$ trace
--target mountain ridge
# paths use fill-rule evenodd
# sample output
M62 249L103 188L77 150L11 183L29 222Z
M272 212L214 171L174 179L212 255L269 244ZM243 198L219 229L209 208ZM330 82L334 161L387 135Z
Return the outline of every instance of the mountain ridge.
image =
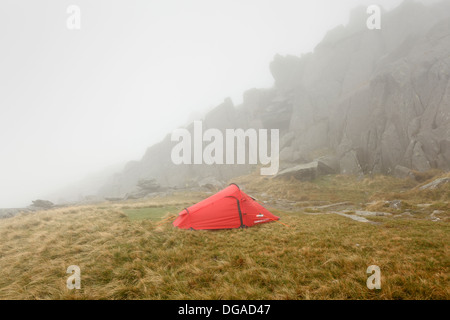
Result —
M333 157L339 164L338 172L349 174L392 173L399 166L419 171L424 171L435 168L446 170L450 168L450 3L444 2L428 5L410 1L406 1L391 12L383 12L381 30L369 30L366 26L367 13L360 8L353 11L347 24L330 30L312 52L297 57L292 55L284 56L276 55L270 65L270 70L274 78L274 87L262 89L250 89L243 94L243 103L237 106L228 98L221 104L206 114L203 120L204 128L216 128L222 131L228 128L280 129L280 162L282 168L309 162L321 156ZM140 179L154 179L163 186L174 187L183 187L195 185L203 179L213 177L222 182L253 171L255 166L248 165L173 165L170 156L174 144L168 134L161 142L149 147L140 161L129 162L122 171L116 174L100 189L99 194L110 196L123 196L131 191ZM192 124L186 128L192 132Z

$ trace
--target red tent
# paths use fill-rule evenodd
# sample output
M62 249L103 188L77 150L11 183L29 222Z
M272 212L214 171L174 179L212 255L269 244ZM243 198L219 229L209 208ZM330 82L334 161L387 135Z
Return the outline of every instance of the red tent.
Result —
M242 192L236 184L231 185L214 195L188 208L184 209L173 223L174 226L183 229L191 229L195 230L208 229L227 229L251 227L255 225L272 221L279 220L279 217L275 216L249 196Z

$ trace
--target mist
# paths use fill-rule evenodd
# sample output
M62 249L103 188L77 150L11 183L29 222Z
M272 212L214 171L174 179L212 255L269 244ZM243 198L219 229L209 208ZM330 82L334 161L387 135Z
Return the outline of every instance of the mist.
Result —
M141 158L148 147L159 141L172 130L196 119L229 96L236 105L242 101L242 94L246 89L272 87L273 81L268 66L276 54L300 55L312 51L328 30L347 22L351 9L359 5L370 5L372 1L348 0L344 1L322 0L313 1L283 0L210 1L205 0L151 1L7 1L0 4L0 147L0 208L21 207L30 204L31 200L43 197L92 174L111 168L115 170L127 161ZM66 27L67 7L73 3L81 8L81 30L70 30ZM400 4L400 0L378 0L378 4L389 10Z

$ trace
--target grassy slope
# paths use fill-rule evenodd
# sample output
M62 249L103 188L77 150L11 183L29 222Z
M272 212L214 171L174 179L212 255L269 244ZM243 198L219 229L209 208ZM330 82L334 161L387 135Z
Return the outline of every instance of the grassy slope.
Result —
M329 214L309 215L302 208L318 201L333 202L348 201L366 206L366 201L377 201L403 195L403 201L420 215L422 208L414 206L423 202L448 210L448 189L434 191L432 195L418 192L414 182L383 177L360 180L350 177L324 177L313 183L287 182L246 177L241 179L246 189L258 194L263 191L275 199L285 199L296 202L290 209L273 210L287 226L277 223L271 223L244 230L206 231L194 232L176 229L154 218L167 212L177 214L172 208L183 208L205 196L200 194L181 195L139 203L109 204L58 209L0 220L0 298L9 299L246 299L449 299L449 256L450 230L447 219L436 223L424 218L405 218L371 217L378 225L357 222L341 216ZM69 291L66 287L66 270L69 265L79 265L81 269L82 290ZM380 266L382 274L382 290L371 291L366 288L367 267L374 264ZM131 219L126 213L141 212L136 209L144 209L152 219Z

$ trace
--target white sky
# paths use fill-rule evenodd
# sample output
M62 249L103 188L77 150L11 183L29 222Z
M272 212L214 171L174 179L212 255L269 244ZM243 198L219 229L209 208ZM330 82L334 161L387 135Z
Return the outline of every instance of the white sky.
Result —
M251 88L272 86L269 64L276 53L299 55L312 51L328 30L347 22L350 9L360 5L379 4L388 10L398 5L401 0L309 0L165 0L43 1L2 0L0 4L0 207L26 206L33 200L112 164L140 159L146 148L160 140L177 126L184 125L195 114L201 113L222 102L225 97L231 97L236 104L241 102L243 92ZM67 8L72 3L81 8L81 30L71 31L66 28Z

